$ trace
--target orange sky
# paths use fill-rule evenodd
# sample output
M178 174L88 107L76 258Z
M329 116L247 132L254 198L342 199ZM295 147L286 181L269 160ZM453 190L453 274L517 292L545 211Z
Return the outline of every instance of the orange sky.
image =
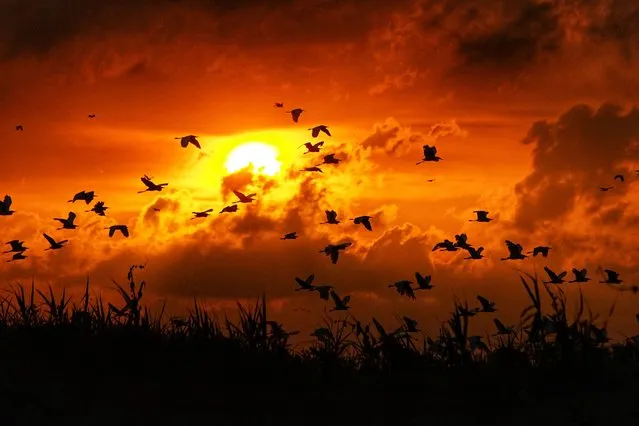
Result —
M583 288L594 309L604 312L618 294L598 282L597 267L617 269L627 283L639 283L638 265L639 245L631 232L639 222L639 179L632 170L639 168L639 112L633 104L639 97L639 5L624 1L580 2L436 0L366 1L282 0L275 9L260 1L149 1L59 5L49 1L13 2L0 0L0 142L1 146L0 195L12 194L14 217L0 217L0 240L26 239L28 260L0 265L0 280L7 285L36 276L37 283L79 288L87 274L107 291L111 277L122 280L130 263L149 261L144 275L153 296L185 301L194 294L213 302L255 297L263 289L278 302L278 317L294 327L318 320L325 303L295 291L294 277L315 273L317 282L334 284L341 295L352 294L354 315L386 318L407 313L432 328L450 312L453 294L473 300L478 292L495 300L505 322L515 323L526 300L515 270L588 268L594 281ZM229 175L224 166L229 152L246 142L262 142L277 148L282 168L273 177L242 171ZM318 176L298 173L299 168L315 164L320 156L303 155L298 146L311 139L308 127L326 123L334 136L325 138L324 155L333 152L345 161ZM398 296L386 285L413 276L415 271L434 275L435 290L414 303ZM466 231L472 244L485 247L487 258L476 262L464 261L465 253L431 253L433 243ZM506 255L505 238L529 247L544 243L553 247L549 258L508 263L497 260ZM65 202L81 189L94 190L110 208L105 219L84 211L86 206ZM622 293L611 329L629 329L639 305L631 293ZM231 189L258 193L254 205L241 205L237 214L216 214L234 199ZM336 266L317 252L329 242L353 241ZM170 184L164 192L138 194L143 173ZM53 219L71 211L78 213L78 230L57 232ZM443 161L416 166L423 144L436 144ZM72 242L59 252L46 251L42 231ZM192 146L182 150L174 136L198 134L205 156ZM118 223L130 225L131 238L109 237L103 227ZM468 223L474 209L488 209L497 220L489 224ZM362 214L374 215L372 233L345 219ZM273 103L306 109L297 125ZM326 207L337 210L342 225L321 225ZM621 172L627 181L606 194L597 191ZM216 209L208 219L190 221L191 211ZM295 230L302 236L297 241L279 241L281 234ZM302 306L312 313L294 311Z

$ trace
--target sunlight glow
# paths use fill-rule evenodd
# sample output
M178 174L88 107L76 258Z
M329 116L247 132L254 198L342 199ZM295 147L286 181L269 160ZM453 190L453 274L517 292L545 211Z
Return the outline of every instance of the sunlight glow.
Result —
M247 167L251 164L257 173L273 176L280 170L281 164L278 160L278 151L276 147L262 142L249 142L238 146L229 153L227 157L224 165L227 171L231 173Z

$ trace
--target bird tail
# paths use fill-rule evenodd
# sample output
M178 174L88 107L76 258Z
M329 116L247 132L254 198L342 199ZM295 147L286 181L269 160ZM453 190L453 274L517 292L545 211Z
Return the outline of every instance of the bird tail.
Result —
M139 191L136 193L143 193L148 191L148 188L147 190Z

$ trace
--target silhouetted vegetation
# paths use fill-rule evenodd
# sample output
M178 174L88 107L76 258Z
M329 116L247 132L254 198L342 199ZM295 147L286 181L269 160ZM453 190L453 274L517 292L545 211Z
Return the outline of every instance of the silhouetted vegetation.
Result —
M561 288L539 282L535 276L520 277L532 304L523 309L520 324L510 327L495 319L497 334L485 338L469 335L469 322L477 315L492 312L490 302L484 299L481 308L470 308L467 302L455 304L454 312L434 337L422 334L416 322L405 316L397 326L382 325L375 317L367 324L346 313L337 312L325 317L308 345L294 347L289 341L294 332L269 319L265 295L249 306L238 304L239 320L219 319L194 300L193 307L185 317L168 317L163 310L155 314L141 304L146 283L136 281L132 266L125 286L116 285L123 302L118 306L89 295L89 281L82 299L73 302L68 295L19 286L0 301L0 332L3 409L4 424L154 424L195 424L196 420L226 424L460 424L468 421L479 424L598 424L609 418L610 424L621 424L638 413L632 402L639 371L637 337L614 343L607 338L606 320L597 327L598 317L588 310L580 292L577 313L569 318L566 297ZM613 399L616 407L613 418L607 408ZM551 304L541 303L547 295Z

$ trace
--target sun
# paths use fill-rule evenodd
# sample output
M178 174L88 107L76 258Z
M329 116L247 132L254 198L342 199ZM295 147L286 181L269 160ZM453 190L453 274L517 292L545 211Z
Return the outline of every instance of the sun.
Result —
M249 142L241 145L232 150L228 155L225 162L225 167L228 172L234 172L244 168L252 164L255 172L271 176L275 175L280 170L281 164L278 160L278 150L274 146L260 142Z

